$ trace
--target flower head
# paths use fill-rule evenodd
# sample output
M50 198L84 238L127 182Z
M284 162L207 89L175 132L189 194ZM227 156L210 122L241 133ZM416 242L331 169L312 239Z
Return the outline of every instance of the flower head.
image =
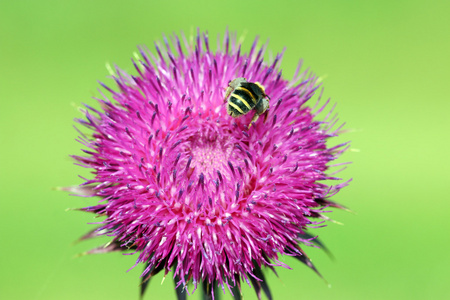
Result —
M328 199L347 183L329 185L323 181L338 179L327 173L330 165L346 148L343 144L328 148L327 139L338 134L340 128L334 129L336 117L317 120L317 115L326 107L306 106L318 89L317 78L299 66L292 80L284 79L279 68L282 54L278 54L272 62L264 63L265 46L258 49L256 39L248 54L242 54L240 44L227 33L218 51L212 51L206 34L198 34L194 42L182 41L175 35L170 43L164 37L164 46L156 45L156 54L140 49L141 58L134 62L138 75L130 75L117 68L114 77L118 87L116 91L103 85L113 95L99 100L100 110L87 106L85 118L77 121L92 130L92 137L80 136L80 141L86 148L86 156L73 156L80 165L94 170L94 176L76 189L80 194L101 197L99 204L82 209L105 217L100 227L85 236L107 235L113 237L112 242L88 253L133 250L138 254L137 263L145 264L142 280L142 294L151 277L160 271L172 271L177 287L177 294L180 299L188 292L187 283L203 284L205 294L212 298L214 288L229 289L238 300L241 281L251 282L259 297L261 289L271 298L261 267L287 266L278 260L280 255L294 256L317 272L300 246L317 243L315 237L307 232L310 227L322 227L324 208L338 205ZM253 113L234 118L227 114L226 90L230 81L239 77L261 84L270 98L270 108L256 121L249 126Z

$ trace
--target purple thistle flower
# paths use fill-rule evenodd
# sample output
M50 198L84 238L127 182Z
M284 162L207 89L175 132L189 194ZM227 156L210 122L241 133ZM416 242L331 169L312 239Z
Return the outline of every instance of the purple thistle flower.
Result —
M142 59L134 62L138 76L132 76L117 68L113 77L117 84L117 92L102 84L113 96L99 99L101 110L86 106L85 119L76 120L93 131L92 138L81 134L79 140L86 148L86 156L74 156L79 165L94 170L94 176L79 187L73 189L78 195L102 198L97 205L81 209L105 217L100 226L81 239L102 235L113 236L112 242L87 253L133 250L138 254L137 263L145 263L141 287L142 295L151 277L161 271L173 271L178 299L184 299L188 293L187 284L193 282L195 290L200 282L207 298L214 298L214 290L228 288L236 299L241 299L240 286L242 280L251 283L260 300L262 288L268 298L272 298L261 267L288 266L277 260L280 255L293 256L318 273L300 246L322 245L308 230L324 226L326 207L343 207L328 199L348 183L329 185L323 181L340 179L327 173L330 165L346 148L346 143L327 148L327 139L338 134L341 127L334 129L337 119L329 113L323 120L317 120L317 115L327 106L318 107L319 99L313 107L305 106L318 89L317 77L298 67L293 79L289 81L284 79L279 68L282 54L278 54L272 62L266 64L263 59L266 47L257 48L255 40L248 54L241 54L241 45L226 33L223 43L216 52L211 51L208 37L199 33L193 44L174 36L170 44L164 37L164 48L156 43L157 57L140 48ZM249 127L253 112L235 119L228 115L224 95L229 81L242 76L250 82L259 82L271 98L269 110Z

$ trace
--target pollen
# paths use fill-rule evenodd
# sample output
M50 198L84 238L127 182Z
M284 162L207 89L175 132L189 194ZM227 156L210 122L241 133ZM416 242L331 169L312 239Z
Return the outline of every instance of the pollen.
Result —
M194 168L197 174L203 173L209 178L213 178L217 176L217 171L229 178L229 172L228 163L232 152L232 148L226 138L220 137L216 134L212 134L207 136L197 136L193 138L191 149L192 160L191 167Z

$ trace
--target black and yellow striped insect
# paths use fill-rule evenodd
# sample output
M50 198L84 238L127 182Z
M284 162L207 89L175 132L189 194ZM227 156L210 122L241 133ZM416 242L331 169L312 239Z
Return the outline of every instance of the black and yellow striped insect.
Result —
M244 78L240 77L229 82L225 97L225 102L227 99L227 113L234 118L247 114L252 110L256 111L249 125L250 128L252 122L256 122L260 115L266 112L269 107L269 103L270 99L268 95L266 95L264 87L259 82L249 82Z

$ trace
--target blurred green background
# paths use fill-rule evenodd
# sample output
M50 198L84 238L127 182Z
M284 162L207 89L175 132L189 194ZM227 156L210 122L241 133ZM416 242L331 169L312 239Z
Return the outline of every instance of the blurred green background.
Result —
M448 1L181 1L130 1L125 5L123 1L23 1L0 2L0 228L2 244L0 252L0 299L138 299L138 279L142 266L126 272L134 264L135 258L117 253L73 258L77 254L100 244L104 239L72 245L74 241L93 226L86 223L96 221L91 215L65 209L89 205L95 201L70 196L52 188L82 183L76 175L88 173L73 164L68 155L80 153L72 120L81 115L76 108L83 102L93 104L92 96L99 96L97 80L104 80L108 74L104 63L115 63L133 73L130 59L137 45L147 44L152 49L154 40L160 40L162 34L208 30L213 39L227 27L247 36L245 51L255 35L270 39L269 49L276 53L288 47L282 65L286 78L292 76L298 59L302 57L315 73L324 77L325 95L338 103L337 110L350 131L341 138L351 140L353 150L345 154L341 160L354 162L341 176L355 180L334 198L358 214L339 211L329 215L346 226L331 224L326 228L316 231L329 247L336 259L332 260L318 249L306 249L331 288L311 271L293 260L285 259L294 270L278 269L280 278L268 274L275 299L450 299L449 178L449 134L450 6ZM167 279L162 286L160 277L151 282L146 299L175 299L172 281ZM254 291L244 288L245 299L256 299Z

